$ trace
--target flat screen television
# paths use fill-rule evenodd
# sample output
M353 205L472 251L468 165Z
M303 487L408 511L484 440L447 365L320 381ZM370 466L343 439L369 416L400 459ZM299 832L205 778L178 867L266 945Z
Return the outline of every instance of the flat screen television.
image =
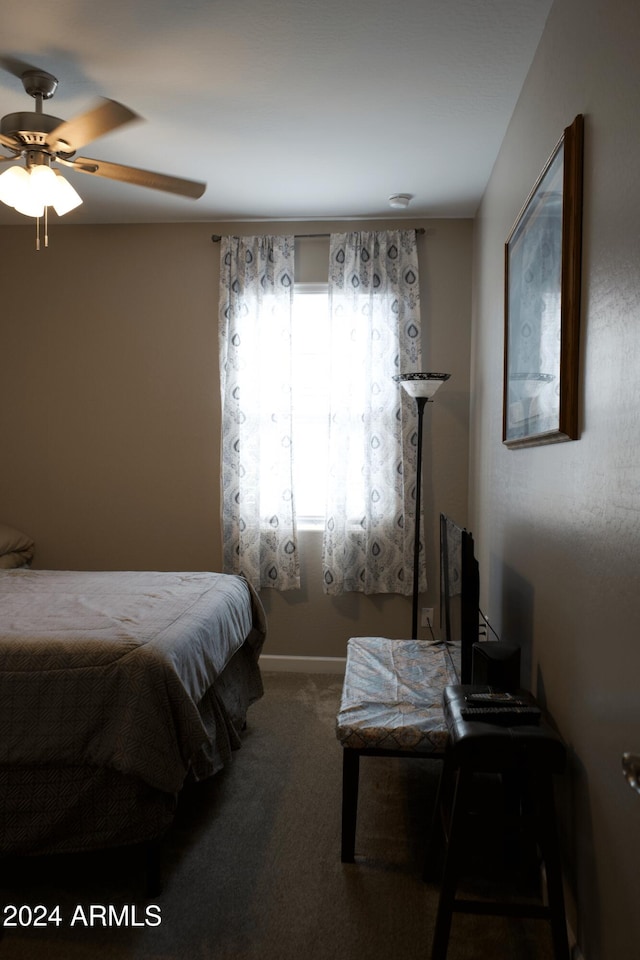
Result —
M441 595L440 618L447 643L452 645L453 662L458 661L460 682L471 683L473 644L479 640L479 566L474 554L474 543L472 534L442 513L440 519L440 565Z

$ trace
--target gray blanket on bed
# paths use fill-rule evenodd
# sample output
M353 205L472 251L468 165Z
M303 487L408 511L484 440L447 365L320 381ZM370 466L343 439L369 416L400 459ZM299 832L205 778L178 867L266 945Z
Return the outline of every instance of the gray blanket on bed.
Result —
M212 573L118 572L86 572L14 570L0 572L0 764L96 764L139 777L154 787L171 793L180 790L187 772L205 746L209 735L198 706L232 657L247 640L257 661L265 635L264 613L255 593L242 578Z

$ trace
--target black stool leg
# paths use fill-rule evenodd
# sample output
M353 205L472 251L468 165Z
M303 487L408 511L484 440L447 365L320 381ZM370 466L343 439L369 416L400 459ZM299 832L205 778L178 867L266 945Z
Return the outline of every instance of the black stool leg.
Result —
M345 863L354 862L359 778L359 760L360 756L358 751L350 748L343 748L342 815L342 839L341 860Z
M467 777L465 771L459 770L457 775L448 828L448 838L437 913L432 944L431 960L445 960L447 951L456 891L464 842L466 814L464 800Z
M545 865L550 924L554 953L554 960L569 960L570 955L568 941L562 881L561 863L552 779L550 775L541 775L537 781L540 821L539 840Z
M453 766L448 761L448 755L445 753L438 782L430 829L428 837L422 875L423 883L438 878L442 871L443 843L443 828L444 811L451 809L451 803L452 791L455 781Z

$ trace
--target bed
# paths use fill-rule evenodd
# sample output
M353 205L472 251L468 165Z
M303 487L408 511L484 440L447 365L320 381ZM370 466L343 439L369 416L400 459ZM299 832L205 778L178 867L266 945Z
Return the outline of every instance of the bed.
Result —
M30 569L26 566L8 566L6 549L0 556L0 852L30 854L79 851L149 841L161 836L173 819L181 789L187 781L209 778L231 761L232 752L238 748L249 705L263 694L258 659L266 632L264 613L256 593L241 577L205 572L81 572Z

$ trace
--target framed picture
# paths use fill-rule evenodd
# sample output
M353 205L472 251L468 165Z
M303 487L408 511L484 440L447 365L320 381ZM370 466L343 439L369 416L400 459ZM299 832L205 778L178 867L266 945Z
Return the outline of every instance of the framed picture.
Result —
M503 423L503 442L511 448L578 439L578 371L581 271L583 118L580 114L563 133L518 216L505 245L505 333Z

